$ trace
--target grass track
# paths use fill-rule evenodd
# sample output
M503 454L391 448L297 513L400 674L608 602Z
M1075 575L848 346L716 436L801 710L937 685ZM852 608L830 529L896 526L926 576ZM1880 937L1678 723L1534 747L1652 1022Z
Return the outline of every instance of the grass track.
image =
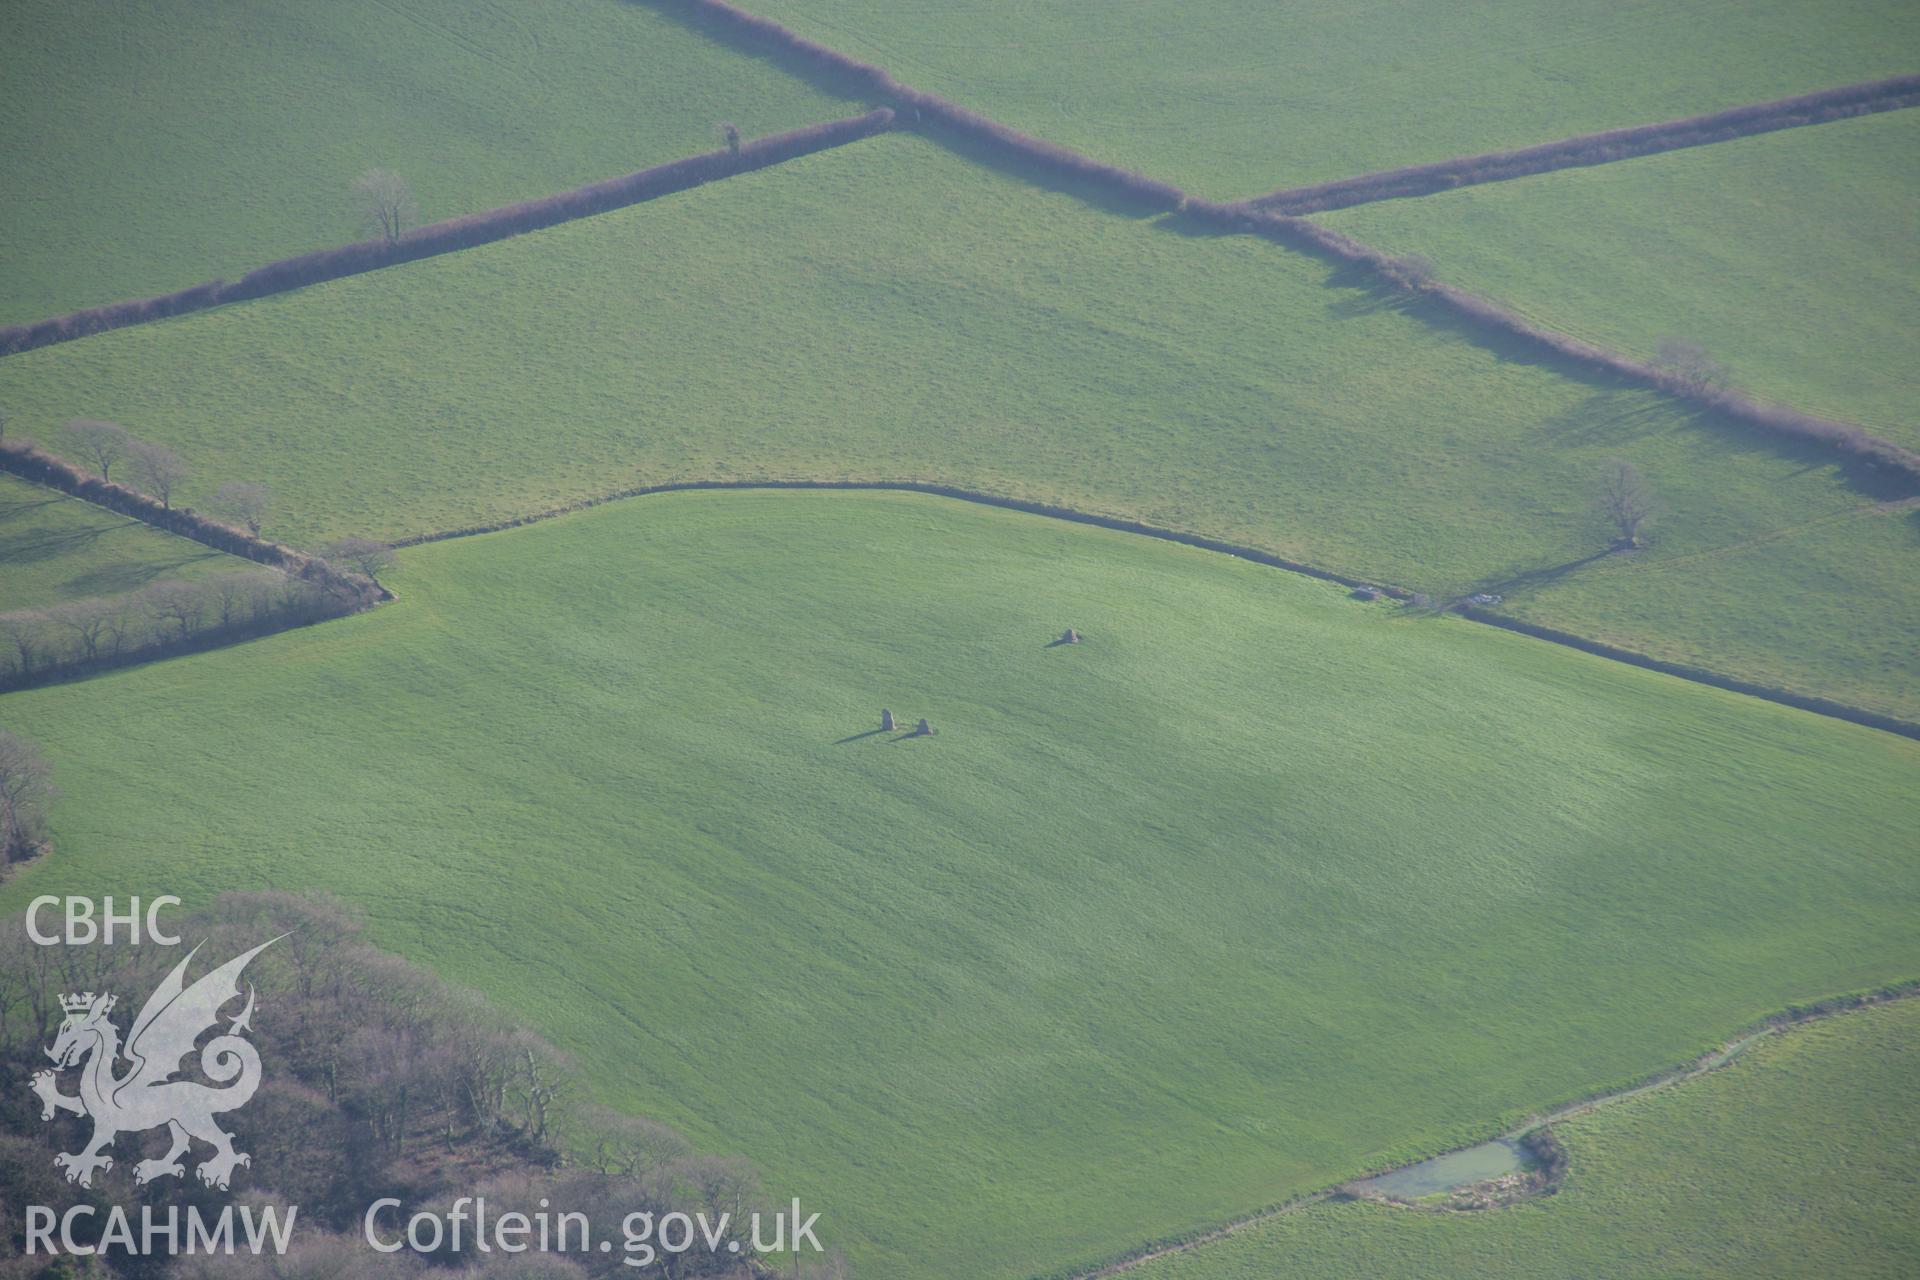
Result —
M1910 846L1920 745L1454 622L1411 619L1294 575L1122 534L903 494L669 494L404 554L397 604L334 624L0 701L0 718L45 743L63 785L55 856L0 892L0 907L82 886L200 898L227 887L331 888L367 907L381 941L494 995L579 1052L606 1100L681 1122L710 1149L747 1151L825 1211L828 1228L876 1275L997 1277L1067 1266L1485 1133L1528 1109L1673 1062L1783 1003L1909 975L1920 957ZM927 741L861 737L883 704L941 728ZM1066 624L1087 636L1077 648L1041 647Z
M1194 237L1106 213L955 158L914 136L892 135L537 235L219 311L97 336L0 361L0 397L30 434L74 416L110 417L177 447L197 471L190 503L227 478L271 483L283 537L310 545L347 532L393 537L486 523L650 482L772 476L930 480L1108 513L1257 546L1291 559L1441 594L1496 583L1542 623L1578 617L1615 642L1909 717L1918 714L1916 519L1842 520L1875 507L1822 454L1778 449L1737 430L1699 423L1652 393L1574 380L1508 346L1479 347L1452 326L1429 326L1308 259L1250 239ZM1649 554L1553 576L1607 541L1594 507L1599 474L1614 456L1635 461L1666 508ZM1790 598L1705 571L1658 573L1660 563L1754 545L1806 590ZM1818 545L1781 531L1819 529Z
M1558 1126L1573 1158L1570 1179L1560 1195L1515 1209L1476 1215L1407 1213L1363 1205L1324 1205L1273 1219L1233 1237L1126 1273L1132 1280L1317 1280L1535 1276L1543 1270L1592 1277L1907 1276L1920 1258L1920 1230L1912 1213L1912 1171L1920 1135L1907 1101L1920 1081L1920 1005L1907 1001L1800 1028L1766 1041L1734 1068Z
M1253 0L1066 0L1010 5L1001 0L751 0L744 7L1013 126L1215 199L1245 198L1265 191L1704 112L1914 71L1920 14L1896 0L1709 0L1679 9L1642 0L1597 6L1564 0L1491 0L1453 7L1399 0L1364 4Z
M283 0L212 0L186 5L147 0L13 0L0 10L0 101L10 126L0 175L0 325L240 274L275 258L359 237L348 186L366 168L391 167L409 179L426 221L488 208L711 149L723 118L753 136L847 114L846 105L755 59L734 53L645 8L605 0L556 0L533 7L496 0L331 0L322 6Z
M1540 324L1643 358L1652 356L1660 338L1678 334L1703 344L1731 369L1735 383L1763 397L1864 426L1909 448L1920 446L1919 380L1912 336L1920 326L1920 110L1904 110L1600 166L1541 175L1412 200L1390 201L1315 217L1389 252L1428 255L1441 279L1506 301Z

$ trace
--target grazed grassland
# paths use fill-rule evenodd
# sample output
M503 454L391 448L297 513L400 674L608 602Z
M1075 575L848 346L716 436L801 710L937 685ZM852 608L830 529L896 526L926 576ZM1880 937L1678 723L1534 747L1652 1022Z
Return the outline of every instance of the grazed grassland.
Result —
M1538 323L1641 358L1653 357L1663 336L1680 336L1700 344L1729 369L1734 383L1762 397L1861 425L1909 447L1920 446L1920 382L1913 335L1920 329L1920 111L1906 110L1606 165L1323 214L1316 218L1390 252L1425 254L1443 280L1501 299Z
M891 135L537 235L261 301L72 342L0 361L0 399L41 435L69 416L109 417L177 448L197 471L187 502L233 475L271 483L283 536L308 546L345 533L392 537L485 523L652 481L776 476L931 480L1106 512L1256 545L1291 558L1440 595L1492 585L1540 618L1603 626L1609 639L1912 717L1920 713L1913 519L1855 520L1877 502L1820 453L1779 448L1728 425L1695 419L1652 393L1582 380L1413 313L1304 257L1252 239L1187 236L1156 222L1131 221L964 162L911 135ZM1601 474L1614 457L1635 462L1661 500L1651 551L1605 563L1593 558L1611 536L1595 507ZM1783 595L1700 568L1730 554L1776 560L1806 589Z
M748 0L743 7L1016 127L1217 200L1671 118L1914 71L1920 14L1897 0L1710 0L1680 9L1646 0L1596 5L1556 0L1499 0L1448 6L1399 0L1359 5L1340 3L1275 4L1268 0L1089 0L1013 5L996 0L901 4L890 0Z
M647 9L607 0L553 0L535 8L492 0L331 0L323 6L278 0L211 0L185 5L148 0L17 0L0 8L0 98L9 134L0 197L0 325L241 274L272 259L358 238L361 232L348 185L364 170L385 166L408 179L425 220L449 217L548 193L712 148L722 119L753 136L847 114L845 104L753 58L740 56Z
M684 1126L706 1151L745 1151L816 1206L868 1275L1014 1277L1069 1266L1490 1132L1535 1107L1663 1066L1784 1003L1911 975L1920 947L1911 852L1920 744L1475 627L1352 602L1336 588L1212 553L948 501L892 494L662 495L404 555L396 603L340 622L1 701L6 727L41 740L61 779L55 854L0 891L0 909L70 889L208 896L226 887L330 888L368 909L379 941L488 992L579 1055L585 1089ZM924 740L872 733L881 705L940 730ZM1083 644L1044 647L1070 624Z
M1322 1206L1282 1217L1221 1242L1127 1273L1136 1280L1392 1280L1536 1276L1544 1270L1599 1278L1784 1276L1901 1277L1920 1255L1920 1230L1911 1211L1914 1158L1920 1142L1909 1100L1920 1077L1920 1006L1910 1001L1803 1028L1765 1043L1733 1069L1661 1094L1647 1095L1561 1126L1573 1165L1563 1193L1513 1209L1474 1215L1411 1213L1364 1205Z
M189 579L210 572L244 567L244 562L131 519L5 475L0 475L0 613L56 605L84 598L129 592L161 579Z

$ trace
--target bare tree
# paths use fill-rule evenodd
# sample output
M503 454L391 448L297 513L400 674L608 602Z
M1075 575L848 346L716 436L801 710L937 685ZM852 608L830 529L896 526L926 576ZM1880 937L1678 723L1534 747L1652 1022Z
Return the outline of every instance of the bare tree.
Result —
M231 481L222 484L212 497L210 505L217 514L243 526L256 538L260 535L265 512L270 500L270 490L264 484Z
M715 1222L723 1213L742 1226L762 1195L759 1174L752 1164L738 1156L703 1156L688 1157L679 1162L679 1171L700 1206Z
M322 552L323 558L329 561L344 564L371 579L377 579L379 573L386 571L394 562L393 548L387 544L367 538L351 537L337 540L327 545Z
M30 857L41 848L45 840L47 807L55 795L50 768L33 742L8 732L0 730L0 855L6 863Z
M128 595L105 598L99 602L104 606L104 622L101 641L107 655L116 656L125 651L130 641L137 640L140 621L133 608L134 596Z
M205 581L205 590L217 615L216 625L223 629L234 625L242 620L242 614L258 597L270 575L259 571L242 569L215 575Z
M107 638L119 605L110 598L97 598L72 602L52 609L49 615L52 622L68 631L73 637L75 644L74 655L86 661L93 661L99 656L102 644Z
M520 1044L521 1053L515 1064L517 1069L509 1085L509 1095L521 1104L523 1119L520 1132L535 1142L545 1141L554 1111L570 1084L569 1062L561 1053L530 1032L521 1031L516 1037Z
M385 168L376 168L365 172L356 179L352 188L363 227L369 234L377 234L390 243L397 241L402 233L417 217L418 209L407 183L399 174Z
M645 1117L628 1115L588 1104L578 1109L581 1130L576 1141L587 1163L609 1176L632 1178L666 1167L691 1155L693 1150L687 1139L665 1123Z
M173 622L178 626L177 638L183 638L200 628L210 602L209 594L201 585L175 580L154 583L139 594L141 602L157 623Z
M114 422L97 420L75 419L67 422L66 431L73 446L82 457L91 462L103 480L111 481L110 468L123 457L134 444L125 428Z
M161 501L164 509L171 509L171 495L187 477L189 472L183 461L169 447L156 443L135 441L130 444L130 459L143 490Z
M1654 513L1655 503L1650 490L1635 467L1624 461L1617 460L1611 463L1604 479L1600 503L1601 510L1616 531L1616 547L1623 550L1641 546L1641 530Z
M1659 341L1654 361L1655 367L1675 379L1687 390L1697 394L1726 389L1729 380L1727 371L1698 344L1681 338L1667 337Z
M32 610L22 610L0 615L0 640L14 650L16 671L23 675L32 671L38 663L47 634L47 618L43 613Z

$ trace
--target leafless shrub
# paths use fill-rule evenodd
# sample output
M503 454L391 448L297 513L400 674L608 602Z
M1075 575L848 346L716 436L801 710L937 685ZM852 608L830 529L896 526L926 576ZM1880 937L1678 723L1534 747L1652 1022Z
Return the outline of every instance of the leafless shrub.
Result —
M250 482L229 481L222 484L216 491L209 506L215 513L244 527L254 537L260 537L264 515L270 500L270 491L266 485Z
M32 856L45 843L47 808L56 794L50 768L33 742L10 732L0 731L0 866Z
M1402 292L1416 293L1433 283L1435 276L1435 265L1426 255L1414 253L1391 258L1386 273L1389 281Z
M40 610L22 610L0 615L0 642L11 650L12 660L18 670L24 673L33 671L38 667L50 637L50 626L48 616Z
M1641 546L1641 530L1655 512L1655 502L1650 490L1636 468L1628 462L1617 460L1610 464L1603 480L1600 502L1601 511L1616 532L1616 547L1633 548Z
M133 441L129 446L129 454L139 486L147 494L159 501L163 509L171 510L171 498L178 487L190 474L186 465L170 447L155 442Z
M391 567L394 562L393 548L387 543L362 537L349 537L336 540L325 547L322 552L323 557L330 562L348 567L369 579L377 579L378 575Z
M648 1118L632 1116L595 1106L579 1108L577 1119L580 1131L573 1143L588 1166L612 1176L635 1177L670 1166L692 1154L689 1142L672 1127Z
M375 168L362 173L351 186L362 229L390 244L397 242L404 231L418 218L418 206L407 183L397 172L383 168Z
M1725 391L1730 381L1727 371L1696 343L1676 336L1659 339L1653 364L1655 368L1671 377L1691 394L1700 395Z
M133 442L127 430L117 423L102 420L74 419L66 424L66 434L76 452L90 463L103 480L111 481L111 467L129 451Z
M58 606L48 612L50 620L69 634L81 661L92 662L99 658L105 645L120 634L119 622L125 604L117 598L108 597L77 601Z
M169 623L178 628L173 639L181 639L200 628L207 613L210 600L209 591L201 584L167 579L153 584L138 593L139 604L162 627Z

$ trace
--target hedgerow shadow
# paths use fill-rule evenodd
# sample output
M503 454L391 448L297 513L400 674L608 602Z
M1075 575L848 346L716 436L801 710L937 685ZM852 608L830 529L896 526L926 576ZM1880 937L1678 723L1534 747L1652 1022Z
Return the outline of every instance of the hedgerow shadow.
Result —
M21 563L50 559L91 548L107 533L122 527L137 526L138 522L129 520L123 523L105 526L91 526L61 531L29 528L0 534L0 564Z

